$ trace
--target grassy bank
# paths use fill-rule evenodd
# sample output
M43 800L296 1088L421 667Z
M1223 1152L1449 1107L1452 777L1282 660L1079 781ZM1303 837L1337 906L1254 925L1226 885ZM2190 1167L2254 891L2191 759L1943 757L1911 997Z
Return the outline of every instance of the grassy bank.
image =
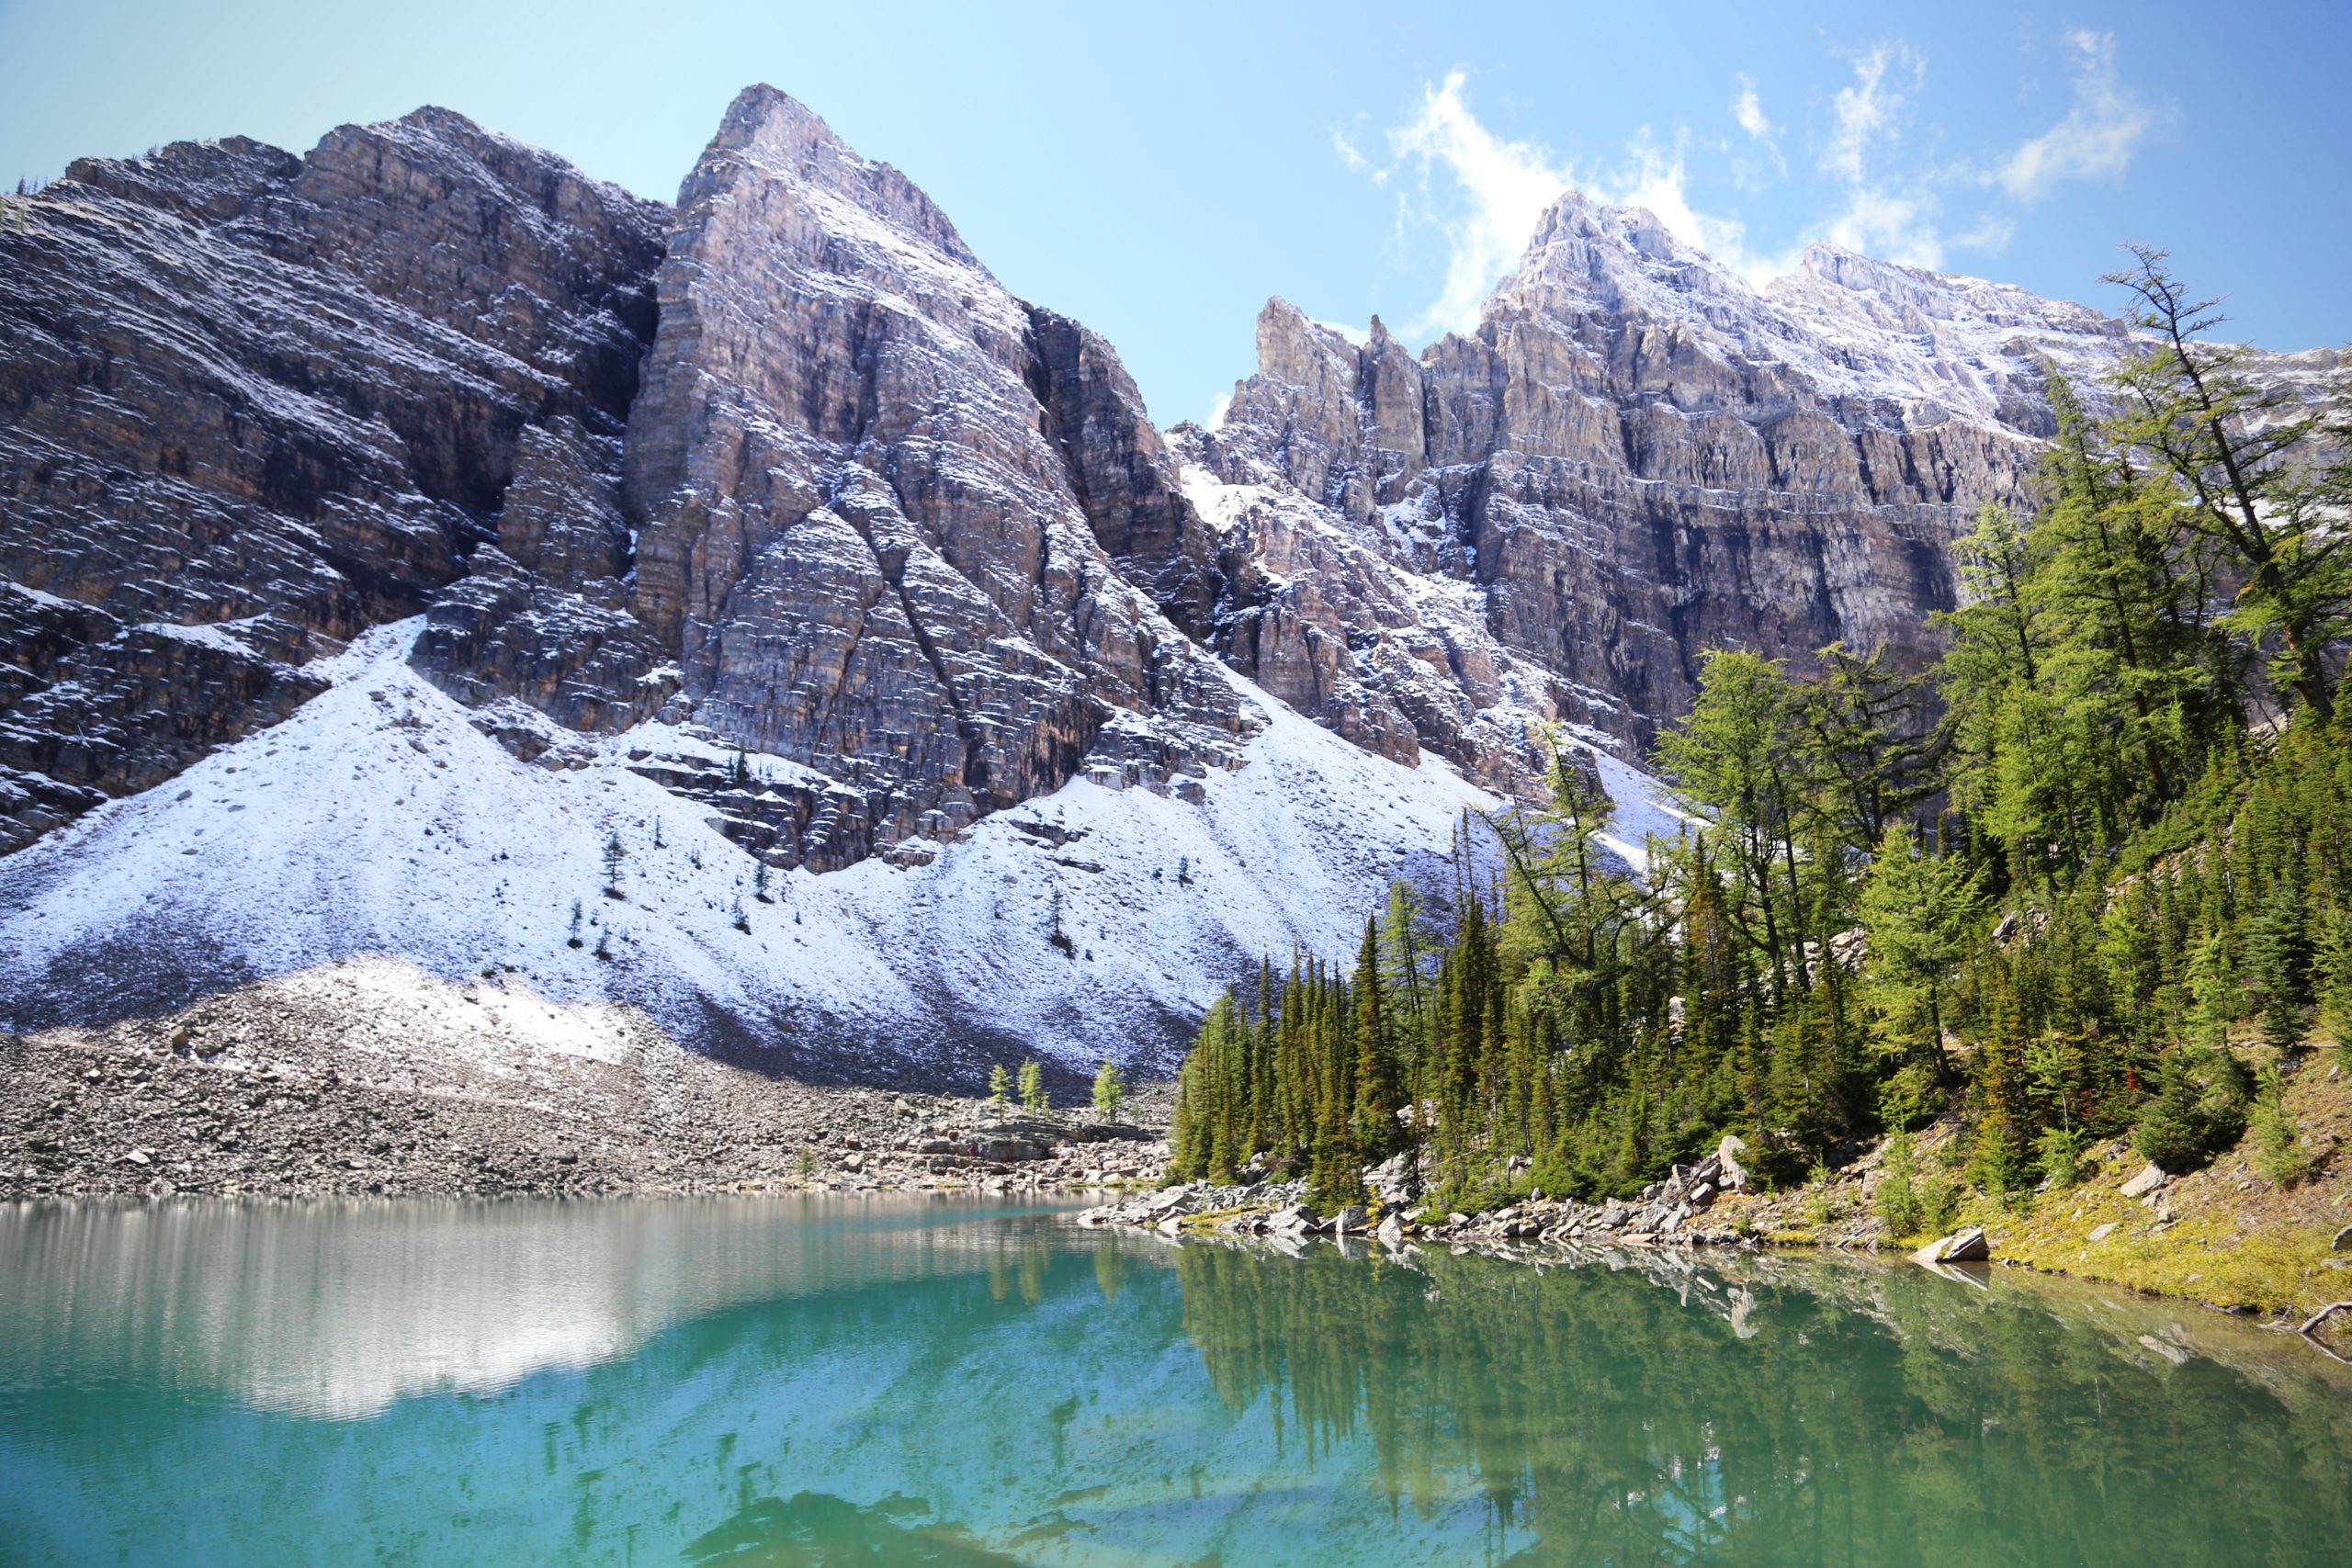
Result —
M2148 1167L2125 1138L2102 1143L2091 1150L2075 1183L2000 1196L1965 1187L1958 1165L1964 1143L1955 1126L1942 1123L1915 1137L1915 1183L1925 1191L1926 1221L1896 1235L1883 1220L1884 1144L1828 1178L1794 1190L1735 1197L1725 1205L1739 1224L1761 1239L1787 1245L1911 1247L1966 1224L1984 1228L1995 1260L2301 1322L2327 1303L2352 1298L2352 1235L2335 1242L2352 1224L2352 1075L2333 1052L2311 1055L2282 1086L2305 1174L2284 1183L2262 1175L2256 1137L2250 1133L2199 1171L2166 1179L2155 1190L2127 1198L2124 1189Z

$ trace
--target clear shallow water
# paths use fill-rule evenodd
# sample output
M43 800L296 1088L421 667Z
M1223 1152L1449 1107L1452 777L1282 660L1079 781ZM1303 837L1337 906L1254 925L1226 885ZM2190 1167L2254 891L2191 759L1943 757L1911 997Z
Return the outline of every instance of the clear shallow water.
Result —
M0 1563L2340 1563L2352 1559L2352 1383L2305 1347L2199 1313L2047 1282L1781 1258L1537 1269L1442 1253L1408 1269L1321 1247L1295 1258L1078 1230L1052 1213L922 1201L719 1201L0 1208Z

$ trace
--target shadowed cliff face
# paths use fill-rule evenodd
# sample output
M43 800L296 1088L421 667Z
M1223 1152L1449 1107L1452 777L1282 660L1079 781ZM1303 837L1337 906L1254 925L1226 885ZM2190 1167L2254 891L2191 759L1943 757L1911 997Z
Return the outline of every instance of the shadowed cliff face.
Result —
M699 717L724 734L830 773L849 758L885 842L916 831L944 838L985 812L1060 786L1100 744L1123 762L1138 742L1153 763L1199 761L1241 726L1238 701L1097 541L1097 526L1127 554L1176 536L1172 474L1116 360L1068 322L1035 316L996 284L927 197L895 170L860 159L793 99L759 88L741 96L681 192L680 220L661 280L662 322L629 429L628 491L644 519L635 609L676 657ZM1167 723L1105 730L1114 711Z
M0 846L17 847L107 796L148 787L319 692L302 665L372 624L427 610L415 662L521 755L562 760L563 732L622 730L657 714L815 772L746 793L720 772L659 761L665 783L720 806L731 834L777 866L838 867L910 839L937 840L1093 767L1152 786L1235 761L1244 705L1194 644L1218 603L1217 570L1165 446L1108 344L1076 323L1012 299L903 175L858 157L794 100L763 87L741 96L671 210L632 198L440 109L333 134L305 159L245 141L179 144L146 160L84 164L0 226L0 264L28 285L0 305Z
M861 159L798 103L769 88L742 94L684 186L660 285L660 326L628 423L616 511L637 521L633 584L624 597L599 591L605 561L628 547L618 523L601 525L589 548L571 542L578 522L502 530L501 550L520 570L466 586L435 619L465 630L422 655L446 686L473 701L512 692L564 725L622 725L657 711L824 775L776 784L766 806L729 798L728 780L666 775L675 786L709 795L771 863L831 868L913 839L928 845L1098 764L1153 781L1232 761L1231 741L1247 730L1239 698L1148 592L1203 626L1216 599L1212 564L1177 486L1174 464L1109 347L1074 323L1015 301L972 256L944 216L897 170Z
M431 108L382 127L339 129L303 159L247 141L176 144L145 159L79 162L38 197L9 200L0 231L0 849L15 848L106 796L156 785L218 744L280 718L320 688L300 666L375 622L415 612L492 530L518 459L548 432L617 434L653 324L650 276L661 249L661 209Z

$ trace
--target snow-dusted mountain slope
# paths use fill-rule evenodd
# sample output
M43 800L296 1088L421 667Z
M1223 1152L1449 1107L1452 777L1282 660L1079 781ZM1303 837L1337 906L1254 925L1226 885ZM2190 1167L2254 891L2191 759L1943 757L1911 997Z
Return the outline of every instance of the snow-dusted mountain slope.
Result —
M1493 801L1435 758L1411 769L1368 754L1236 681L1236 697L1264 719L1239 768L1201 780L1195 800L1081 780L979 822L923 864L869 860L838 873L768 873L763 902L757 863L711 826L712 812L631 771L631 757L711 744L657 724L602 741L582 767L521 763L405 661L417 622L379 627L314 672L331 683L281 725L221 750L162 787L105 806L0 865L0 1027L19 1031L173 1005L236 980L280 976L348 956L394 954L448 979L511 966L503 985L564 1010L616 1002L639 1009L683 1043L817 1074L884 1067L966 1079L1032 1050L1079 1069L1102 1055L1162 1066L1202 1007L1262 953L1347 954L1390 877L1432 869L1464 811ZM604 855L619 840L618 899L605 896Z

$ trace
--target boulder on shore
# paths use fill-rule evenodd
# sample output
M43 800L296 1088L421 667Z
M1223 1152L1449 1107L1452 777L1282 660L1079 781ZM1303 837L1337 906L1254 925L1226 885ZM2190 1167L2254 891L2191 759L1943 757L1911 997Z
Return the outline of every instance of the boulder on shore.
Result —
M1913 1260L1927 1265L1985 1261L1990 1258L1989 1245L1984 1230L1976 1226L1969 1226L1921 1247L1912 1254Z

